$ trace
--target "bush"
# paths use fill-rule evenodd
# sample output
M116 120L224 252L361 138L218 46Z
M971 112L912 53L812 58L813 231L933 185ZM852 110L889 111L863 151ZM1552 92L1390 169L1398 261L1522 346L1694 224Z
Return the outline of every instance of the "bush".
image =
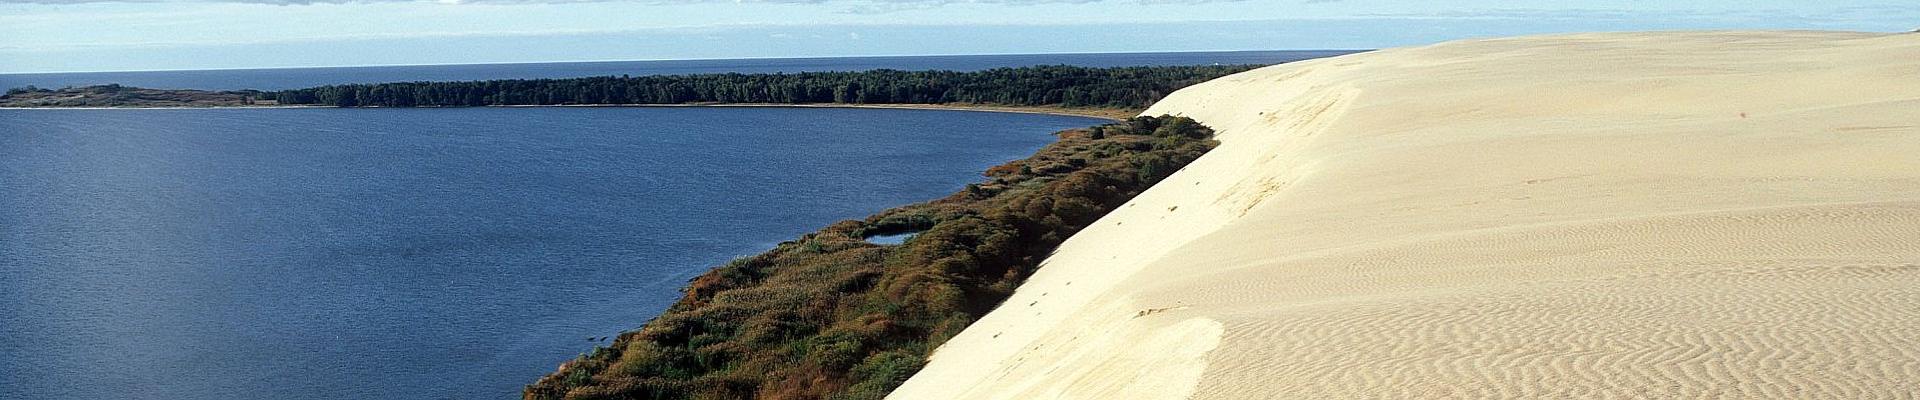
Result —
M924 365L925 360L922 356L905 351L889 351L872 355L859 365L854 367L851 372L855 382L845 392L833 395L834 399L859 400L878 400L884 398L886 394L903 383Z

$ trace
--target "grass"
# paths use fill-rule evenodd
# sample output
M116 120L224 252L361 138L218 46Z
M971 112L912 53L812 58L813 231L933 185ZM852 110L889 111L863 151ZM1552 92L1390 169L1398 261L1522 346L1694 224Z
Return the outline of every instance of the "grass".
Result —
M861 220L840 222L755 256L739 259L693 279L678 302L639 330L623 333L611 345L564 364L558 371L524 388L528 399L880 399L921 368L933 350L1005 300L1063 240L1214 147L1211 129L1181 117L1140 117L1102 126L1061 132L1058 140L1030 157L987 170L987 179L939 200L892 209ZM863 241L867 236L919 231L913 239L899 245L878 245Z

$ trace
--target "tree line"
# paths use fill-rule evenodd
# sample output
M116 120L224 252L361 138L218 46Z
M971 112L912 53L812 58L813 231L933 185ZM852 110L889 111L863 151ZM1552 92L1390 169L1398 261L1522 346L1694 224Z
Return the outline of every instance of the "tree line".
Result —
M740 103L946 104L963 103L1026 106L1144 108L1177 89L1211 79L1259 67L1255 65L1160 66L1100 68L1056 65L1002 68L966 72L937 70L909 71L887 69L853 72L821 72L750 74L735 73L502 80L331 85L263 93L261 98L277 100L280 104L326 105L344 107L416 107L537 105Z

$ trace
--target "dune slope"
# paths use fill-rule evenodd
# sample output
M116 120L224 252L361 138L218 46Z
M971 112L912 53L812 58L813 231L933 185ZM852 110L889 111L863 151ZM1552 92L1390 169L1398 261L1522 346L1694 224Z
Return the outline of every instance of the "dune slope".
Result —
M1776 397L1897 398L1920 392L1920 126L1920 35L1823 32L1690 32L1585 34L1463 41L1286 64L1230 76L1179 91L1146 113L1191 116L1217 129L1223 145L1066 242L1014 297L941 348L891 399L1474 397Z

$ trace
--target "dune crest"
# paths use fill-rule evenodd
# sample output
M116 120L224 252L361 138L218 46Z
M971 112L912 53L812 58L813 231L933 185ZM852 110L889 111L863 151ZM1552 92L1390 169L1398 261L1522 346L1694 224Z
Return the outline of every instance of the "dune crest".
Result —
M1146 112L1193 117L1219 130L1223 145L1066 242L1010 300L941 348L891 399L1189 398L1732 397L1899 398L1920 391L1920 249L1920 35L1793 31L1581 34L1462 41L1285 64L1230 76L1181 90Z

